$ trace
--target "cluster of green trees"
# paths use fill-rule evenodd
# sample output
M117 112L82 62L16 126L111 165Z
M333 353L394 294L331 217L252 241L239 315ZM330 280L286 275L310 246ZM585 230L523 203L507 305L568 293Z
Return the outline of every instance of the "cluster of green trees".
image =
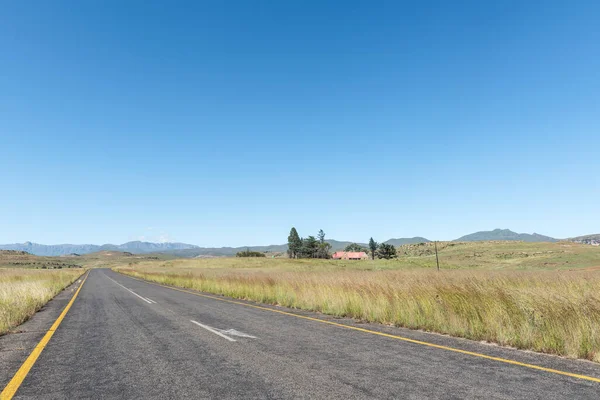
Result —
M326 259L331 258L331 245L325 241L325 233L322 229L318 232L317 237L311 236L304 238L300 237L295 227L292 227L288 238L288 256L291 258L319 258ZM352 243L345 247L344 251L349 252L363 252L370 253L372 259L378 258L381 259L392 259L397 257L397 250L393 245L385 243L379 244L371 237L367 248L356 243Z
M344 248L345 253L346 252L368 252L369 250L367 248L360 245L356 243L352 243L348 245Z
M396 249L393 245L384 243L377 243L371 236L369 243L369 251L370 249L372 259L375 259L376 256L381 259L391 259L397 257L397 253Z
M301 238L296 230L293 226L288 237L288 254L290 258L317 258L326 259L331 258L331 245L325 241L325 232L321 229L318 233L316 239L313 235L306 238Z
M236 253L236 257L266 257L266 255L264 253L255 251L250 251L248 247L245 251L241 251Z
M370 253L372 259L375 259L375 257L382 259L391 259L397 257L397 253L396 249L393 245L384 243L379 244L372 238L369 239L368 249L356 243L352 243L345 248L344 251L349 252L365 252Z

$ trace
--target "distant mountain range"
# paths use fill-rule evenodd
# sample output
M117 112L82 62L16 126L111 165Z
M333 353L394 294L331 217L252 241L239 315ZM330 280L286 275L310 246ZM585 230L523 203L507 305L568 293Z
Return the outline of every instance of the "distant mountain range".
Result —
M517 233L507 229L496 229L492 231L482 231L463 236L453 241L460 242L484 241L495 240L501 240L533 242L557 242L557 239L535 233L531 234Z
M57 256L73 254L86 254L101 251L122 251L136 254L153 253L166 253L181 257L216 256L231 256L242 250L248 249L261 252L287 252L287 244L263 246L254 246L207 248L184 243L158 243L133 241L118 245L109 244L99 245L88 244L78 245L70 244L46 245L29 242L12 244L0 245L0 250L10 250L25 251L34 255L47 256ZM496 229L491 231L482 231L463 236L453 241L470 241L509 240L532 242L557 242L557 239L535 233L531 234L517 233L507 229ZM408 244L425 243L431 241L423 237L414 237L412 238L400 238L390 239L384 242L396 246ZM566 239L575 242L590 244L600 243L600 235L588 235L575 238ZM352 242L347 241L327 240L332 246L333 251L342 250ZM364 247L368 247L366 243L356 243Z
M13 250L22 251L41 256L60 256L72 254L87 254L102 251L122 251L136 254L153 253L166 253L181 257L214 256L230 256L247 249L260 252L287 252L287 244L263 246L252 246L208 248L182 243L157 243L133 241L118 245L108 244L100 245L86 244L80 245L70 244L46 245L29 242L0 245L0 250ZM391 239L385 242L396 246L415 243L430 242L426 238L416 237L410 238ZM353 242L332 240L326 240L331 244L334 251L341 250ZM365 248L369 246L364 243L357 243Z
M0 245L0 250L10 250L25 251L32 254L42 256L58 256L72 254L86 254L101 251L122 251L140 254L147 253L163 252L184 249L192 249L199 246L181 243L156 243L136 241L132 241L119 245L108 244L102 245L85 244L81 245L68 244L50 245L46 245L29 242L12 244Z

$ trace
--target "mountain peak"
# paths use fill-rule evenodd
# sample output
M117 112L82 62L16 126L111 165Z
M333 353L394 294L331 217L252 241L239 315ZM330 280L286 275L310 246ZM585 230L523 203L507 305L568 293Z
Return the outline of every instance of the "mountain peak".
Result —
M411 244L426 243L431 241L423 237L413 237L411 238L393 238L388 240L383 243L388 244L395 246L399 246L409 244Z
M509 229L498 229L498 228L491 231L481 231L466 235L454 240L459 242L464 241L468 242L473 241L503 240L514 241L537 242L555 242L559 240L553 238L535 233L531 234L523 233L517 233Z

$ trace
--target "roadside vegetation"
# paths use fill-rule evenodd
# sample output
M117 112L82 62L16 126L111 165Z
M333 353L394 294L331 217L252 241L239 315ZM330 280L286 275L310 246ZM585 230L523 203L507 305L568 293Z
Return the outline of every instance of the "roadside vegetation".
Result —
M482 242L478 243L439 243L441 271L436 271L433 244L400 246L397 250L397 258L360 261L321 259L222 258L141 262L116 268L119 272L158 283L277 305L314 311L361 320L436 332L525 349L600 362L600 272L593 265L600 266L600 249L579 244L503 242Z
M41 270L29 269L0 269L0 335L4 334L24 322L45 304L66 287L72 283L83 274L84 269Z

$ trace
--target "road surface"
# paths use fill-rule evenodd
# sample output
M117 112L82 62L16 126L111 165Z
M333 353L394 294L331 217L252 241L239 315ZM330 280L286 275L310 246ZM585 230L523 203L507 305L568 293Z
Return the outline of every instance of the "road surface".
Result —
M45 398L60 399L112 398L119 399L244 398L299 398L506 399L600 399L600 383L586 378L600 378L600 366L589 362L568 360L433 334L327 317L319 314L255 304L210 295L206 297L144 282L104 269L94 269L89 275L60 325L16 391L15 399ZM74 288L61 294L16 333L0 337L0 389L5 387L74 294ZM527 364L582 375L584 379L532 368Z

